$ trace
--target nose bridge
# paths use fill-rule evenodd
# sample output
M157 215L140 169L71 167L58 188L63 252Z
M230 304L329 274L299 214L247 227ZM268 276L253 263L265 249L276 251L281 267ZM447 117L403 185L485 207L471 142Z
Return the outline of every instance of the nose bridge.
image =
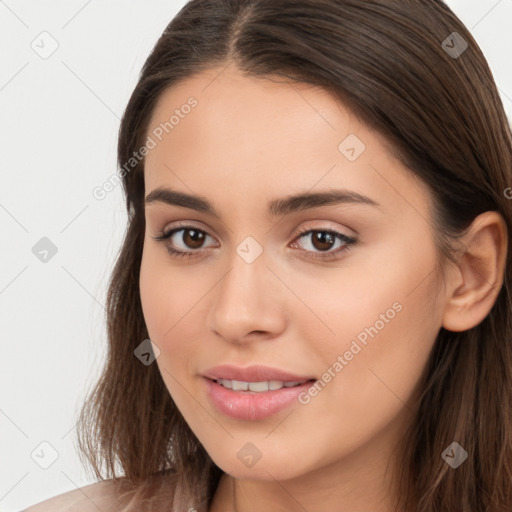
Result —
M268 261L267 254L259 243L248 237L237 246L229 261L229 269L218 285L214 303L211 309L210 327L225 339L240 340L246 335L253 331L274 333L282 328L282 312L280 308L277 281L267 267Z

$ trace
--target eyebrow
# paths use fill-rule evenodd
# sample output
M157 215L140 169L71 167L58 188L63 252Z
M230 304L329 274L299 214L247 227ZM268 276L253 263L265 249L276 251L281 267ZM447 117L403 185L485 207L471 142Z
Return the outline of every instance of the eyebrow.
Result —
M271 201L268 205L268 212L270 216L275 217L287 215L291 213L328 205L343 204L357 204L368 205L376 207L382 207L379 203L368 197L352 191L341 189L333 189L325 191L313 193L307 192L289 196ZM150 192L145 199L145 205L160 202L170 205L180 206L198 211L220 219L220 215L209 201L205 197L196 196L166 188L158 187Z

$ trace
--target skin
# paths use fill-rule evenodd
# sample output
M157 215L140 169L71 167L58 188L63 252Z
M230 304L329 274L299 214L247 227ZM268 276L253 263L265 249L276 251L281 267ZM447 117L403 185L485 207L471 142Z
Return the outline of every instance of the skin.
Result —
M161 186L207 198L219 213L221 219L184 207L155 202L146 205L146 230L140 278L141 301L150 338L161 352L156 361L169 392L190 427L216 464L225 472L209 511L391 511L398 496L391 476L395 468L393 453L413 416L423 371L440 327L463 331L479 323L489 313L501 285L506 251L506 230L502 218L493 211L479 216L463 241L465 253L456 264L447 264L443 282L432 231L432 199L428 189L392 155L386 141L325 90L311 85L244 76L232 65L204 72L173 86L161 95L149 124L148 135L192 96L199 102L145 157L145 195ZM234 420L220 413L209 400L201 373L222 362L243 366L262 364L320 379L359 334L371 326L397 302L402 308L307 405L297 403L261 421ZM267 213L267 202L301 192L317 192L340 187L369 197L381 205L341 204L323 206L274 218ZM324 254L311 235L297 236L302 229L333 230L359 240L331 261L314 260L311 254ZM355 161L348 160L337 147L350 134L355 134L367 147ZM153 238L181 223L192 226L209 234L199 245L186 229L164 242ZM250 235L264 251L249 264L235 250ZM248 468L236 455L248 441L262 453L260 461ZM176 258L168 253L167 246L196 253L192 258ZM328 252L334 252L344 244L336 240ZM232 501L236 487L236 509Z

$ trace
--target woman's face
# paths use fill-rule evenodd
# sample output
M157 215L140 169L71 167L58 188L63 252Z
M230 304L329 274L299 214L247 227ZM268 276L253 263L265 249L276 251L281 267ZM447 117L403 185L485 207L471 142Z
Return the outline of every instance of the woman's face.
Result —
M337 479L342 470L382 474L390 454L410 419L422 373L442 322L444 299L439 286L428 190L387 150L381 137L366 126L325 90L310 85L243 77L234 67L202 73L169 89L160 97L149 126L145 171L146 229L140 279L142 307L150 338L160 351L156 361L169 392L185 419L216 464L239 479L284 480L338 466ZM227 389L233 380L256 382L249 391ZM292 376L277 375L277 370L315 381L291 388ZM241 374L214 371L219 364L237 367ZM246 373L255 364L271 368L268 372ZM156 194L156 189L173 191L183 196ZM154 237L176 230L168 239L157 241ZM225 378L224 386L205 377Z

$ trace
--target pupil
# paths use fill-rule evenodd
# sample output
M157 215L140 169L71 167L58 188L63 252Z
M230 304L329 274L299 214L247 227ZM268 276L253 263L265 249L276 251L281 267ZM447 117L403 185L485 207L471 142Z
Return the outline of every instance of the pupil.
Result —
M191 239L191 242L186 241L185 243L191 247L192 248L197 248L201 246L204 239L204 233L201 232L197 230L190 230L190 229L185 232L187 237ZM187 236L188 234L192 234L191 238Z
M329 233L321 232L317 232L313 238L313 244L317 249L322 250L327 250L331 248L333 241L334 243L334 238L333 234ZM319 243L322 245L318 246L318 244Z

